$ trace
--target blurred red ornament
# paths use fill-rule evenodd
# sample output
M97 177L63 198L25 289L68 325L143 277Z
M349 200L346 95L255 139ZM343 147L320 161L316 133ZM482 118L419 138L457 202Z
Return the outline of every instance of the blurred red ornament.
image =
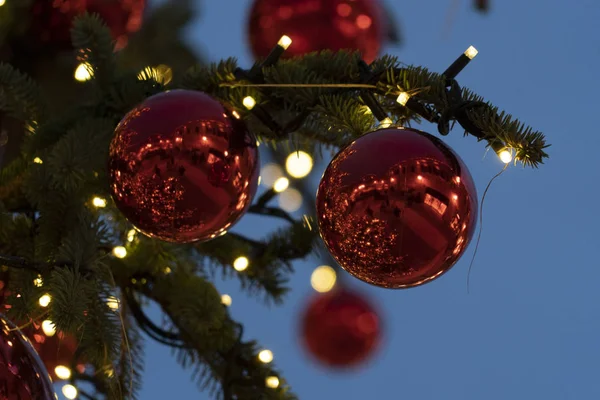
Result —
M1 330L0 337L0 400L54 400L55 398L51 380L42 362L32 346L24 335L10 322L0 315L0 326Z
M377 57L386 33L386 24L382 10L377 0L255 0L251 9L249 23L249 38L252 51L256 58L265 58L282 36L287 35L292 39L292 43L282 57L298 56L311 52L325 50L337 51L342 49L359 50L367 63L371 63Z
M74 18L86 12L91 13L96 13L104 20L116 42L116 50L125 46L129 35L139 30L141 26L143 13L146 5L146 0L34 0L31 14L32 18L30 31L32 36L31 40L42 46L49 46L57 51L71 49L71 39L70 32Z
M109 167L112 194L117 206L127 219L143 233L166 241L183 243L208 240L228 230L247 210L257 189L259 170L259 155L256 140L236 113L229 110L208 95L200 92L184 90L174 90L150 97L126 115L118 126L110 147Z
M392 128L379 130L362 136L338 153L330 163L320 183L317 195L317 212L320 231L325 244L340 266L357 278L374 285L387 288L405 288L420 285L434 279L451 268L464 252L474 232L477 213L477 194L471 175L459 156L440 140L433 136L417 130Z
M71 368L74 362L78 343L75 336L69 335L59 332L47 331L48 328L38 324L33 324L23 330L30 339L33 346L41 358L52 378L56 380L67 379L66 371L71 372ZM79 372L83 372L84 365L81 363L77 364Z
M301 330L303 343L312 356L325 365L337 368L345 368L355 366L367 360L374 352L380 343L382 334L380 319L371 304L359 294L345 289L335 289L331 292L316 295L310 302L302 317L301 324Z

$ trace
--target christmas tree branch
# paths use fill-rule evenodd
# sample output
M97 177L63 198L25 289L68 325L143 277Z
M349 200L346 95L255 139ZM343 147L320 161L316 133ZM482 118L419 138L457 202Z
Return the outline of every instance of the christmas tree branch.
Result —
M41 91L37 84L28 76L16 70L8 64L0 63L0 109L9 115L33 125L42 120L45 114L44 105L41 99Z

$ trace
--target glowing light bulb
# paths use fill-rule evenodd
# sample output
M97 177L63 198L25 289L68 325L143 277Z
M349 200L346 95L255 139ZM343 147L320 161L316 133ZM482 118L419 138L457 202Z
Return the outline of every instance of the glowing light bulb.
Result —
M324 293L330 291L335 285L337 279L337 275L334 269L327 265L323 265L316 268L311 275L311 285L316 292Z
M130 229L127 234L127 238L128 242L133 242L134 238L135 240L136 233L135 229Z
M33 161L34 163L39 164L43 164L43 162L41 158L37 157L35 157Z
M62 365L59 365L55 367L54 371L56 375L59 379L66 380L70 378L71 376L71 372L70 368L67 367Z
M291 45L292 41L292 40L289 36L285 35L283 35L278 42L278 45L282 47L285 51Z
M389 118L390 117L386 118L380 122L380 126L383 128L387 128L391 126L393 121Z
M41 296L38 301L40 306L42 307L46 307L50 304L51 300L51 296L49 294L45 294Z
M276 180L283 176L284 176L284 172L282 168L277 164L273 163L269 163L264 166L261 171L260 180L262 184L268 187L272 187Z
M273 188L275 192L280 193L286 190L289 186L289 181L286 177L281 177L274 182Z
M65 397L70 400L72 400L76 398L78 394L78 391L76 387L70 384L69 384L62 386L62 392Z
M54 336L56 332L56 328L54 324L51 320L44 320L42 323L42 329L45 335L49 337L50 337Z
M105 199L98 197L94 197L92 201L93 205L97 208L102 208L106 207L107 203L106 199Z
M279 195L278 201L279 205L284 211L289 212L294 212L300 209L302 205L303 201L302 194L298 190L293 188L290 188L285 191Z
M231 296L227 295L228 294L223 294L221 297L221 301L223 305L230 307L232 303L232 299Z
M106 301L107 306L111 309L117 311L115 310L119 310L120 304L120 303L119 299L113 296L110 296Z
M84 82L89 80L92 78L93 74L93 70L92 66L88 63L81 63L76 69L74 75L75 79L80 82Z
M244 98L242 102L244 106L245 107L249 110L251 110L255 107L256 103L256 101L253 97L249 96L248 96Z
M239 272L243 271L247 269L249 265L249 261L247 257L243 256L239 256L241 257L236 258L233 264L235 270L239 271Z
M125 247L121 246L118 246L114 247L112 252L115 257L122 259L126 257L127 255L127 251Z
M500 159L503 163L507 164L511 162L513 158L511 151L510 151L507 149L502 149L498 154L498 155Z
M261 351L260 351L258 355L258 359L263 363L269 363L273 361L273 354L270 350L266 349Z
M401 92L398 97L396 101L403 106L407 106L406 105L409 100L411 96L406 92Z
M38 277L33 280L34 286L38 287L42 287L43 285L43 280L41 276L39 274Z
M270 388L275 389L278 387L280 382L279 381L278 377L274 376L270 376L265 379L265 385Z
M311 156L307 153L303 151L295 151L288 156L286 160L286 169L290 176L297 178L302 178L306 176L311 172L313 165L313 160Z
M472 60L472 59L476 57L478 53L478 51L474 46L470 46L464 53L468 58Z
M4 5L6 0L0 0L0 6L3 6Z

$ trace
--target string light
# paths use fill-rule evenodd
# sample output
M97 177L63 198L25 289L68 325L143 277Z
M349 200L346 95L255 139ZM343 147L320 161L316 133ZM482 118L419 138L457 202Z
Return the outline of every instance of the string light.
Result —
M270 388L275 389L279 386L280 383L278 377L274 376L270 376L266 378L265 381L266 386Z
M62 386L62 392L65 397L70 400L72 400L76 398L78 394L78 391L76 387L70 384L69 384Z
M406 106L411 97L407 92L401 92L397 98L396 102L403 106Z
M504 149L498 153L498 155L500 159L503 163L507 164L511 162L513 158L512 154L508 149Z
M42 307L46 307L50 304L51 300L51 296L49 294L45 294L41 296L38 301L40 306Z
M128 231L127 236L127 241L129 242L133 242L135 238L136 234L136 230L134 229L132 229Z
M66 380L70 378L71 376L71 369L63 365L59 365L55 367L54 371L56 375L59 379Z
M260 351L258 354L258 358L261 362L266 364L272 362L274 357L272 351L271 351L267 349Z
M172 271L172 269L168 266L166 266L163 271L165 271L163 272L167 275L171 273Z
M316 292L324 293L330 291L335 285L337 279L337 275L335 270L331 267L327 265L323 265L316 268L311 275L311 285Z
M126 257L127 253L127 251L125 247L121 246L118 246L114 247L112 252L115 257L122 259Z
M269 163L262 168L260 177L260 181L264 185L268 187L272 187L276 180L283 176L284 176L284 172L282 168L277 164L273 163Z
M279 205L284 211L289 212L294 212L300 209L303 202L303 198L301 192L294 188L290 188L285 191L279 195L278 201Z
M255 107L256 103L256 101L253 97L249 96L246 96L243 100L242 102L244 106L245 107L249 110L251 110Z
M80 82L84 82L89 80L91 79L93 74L93 70L92 66L88 63L81 63L76 69L74 75L75 79Z
M93 205L97 208L102 208L106 207L107 203L106 199L105 199L98 197L94 197L92 201Z
M222 304L223 304L228 307L231 306L232 302L232 300L231 296L227 295L228 294L224 294L221 296L221 300Z
M290 45L292 44L292 40L289 36L285 35L284 35L279 39L278 44L280 46L285 50L287 50Z
M303 151L294 151L293 153L289 154L286 160L286 169L289 175L295 178L303 178L307 176L311 171L313 167L313 160L311 156L307 153Z
M249 261L247 257L243 256L239 256L241 257L236 258L233 264L235 270L239 272L243 271L247 269L249 265Z
M116 311L117 310L119 310L120 304L119 299L113 296L111 296L107 299L106 303L109 308Z
M477 56L478 52L478 50L473 46L471 46L463 53L471 60Z
M34 163L39 164L43 164L43 162L41 158L37 157L35 157L33 161Z
M34 286L38 287L42 287L43 285L43 280L41 276L42 275L38 275L38 277L33 280L33 282Z
M49 337L50 337L54 336L56 332L56 328L54 324L51 320L44 320L42 323L42 329L45 335Z
M0 6L3 6L5 4L5 0L0 0Z
M383 128L387 128L391 126L393 122L389 117L388 117L380 121L380 126Z
M280 193L286 190L289 186L289 181L286 177L282 177L278 179L277 179L274 184L273 186L273 190L278 193Z

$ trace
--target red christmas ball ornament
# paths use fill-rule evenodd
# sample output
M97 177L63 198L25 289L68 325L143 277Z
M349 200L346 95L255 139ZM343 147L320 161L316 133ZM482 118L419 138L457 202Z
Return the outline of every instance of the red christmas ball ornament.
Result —
M309 353L326 366L337 368L346 368L356 366L370 357L375 351L381 340L381 325L379 317L370 303L359 294L345 289L335 289L327 293L316 295L310 302L302 317L301 324L302 341Z
M78 345L75 336L67 335L62 332L55 332L51 324L45 321L41 325L33 324L32 329L25 329L27 335L30 339L33 346L53 379L58 380L68 379L72 372L71 370ZM76 365L79 372L83 372L84 368L84 364L80 363Z
M116 50L125 46L129 35L139 30L142 22L142 17L146 4L146 0L34 0L31 14L32 18L30 31L32 40L42 46L49 46L57 51L71 49L71 40L70 31L75 17L86 12L98 14L105 22L111 31L113 37L116 41Z
M317 211L320 233L327 247L342 268L362 281L385 288L408 288L429 282L450 269L465 251L475 229L477 212L477 194L471 175L459 156L440 140L429 134L413 129L390 128L380 130L364 135L339 152L330 163L319 185L317 196Z
M385 33L385 23L382 10L377 0L255 0L251 9L249 21L249 38L252 51L255 57L260 58L266 57L282 36L286 35L292 39L292 44L283 55L283 57L299 56L311 52L325 50L337 51L342 49L359 50L367 63L373 62L379 53Z
M9 321L0 315L0 399L5 400L54 400L55 398L51 380L42 362L26 337Z
M126 115L117 128L110 147L109 166L112 195L117 207L133 225L146 235L171 242L183 243L209 240L229 229L247 210L257 189L260 162L256 139L236 113L231 111L209 96L200 92L184 90L173 90L150 97Z

